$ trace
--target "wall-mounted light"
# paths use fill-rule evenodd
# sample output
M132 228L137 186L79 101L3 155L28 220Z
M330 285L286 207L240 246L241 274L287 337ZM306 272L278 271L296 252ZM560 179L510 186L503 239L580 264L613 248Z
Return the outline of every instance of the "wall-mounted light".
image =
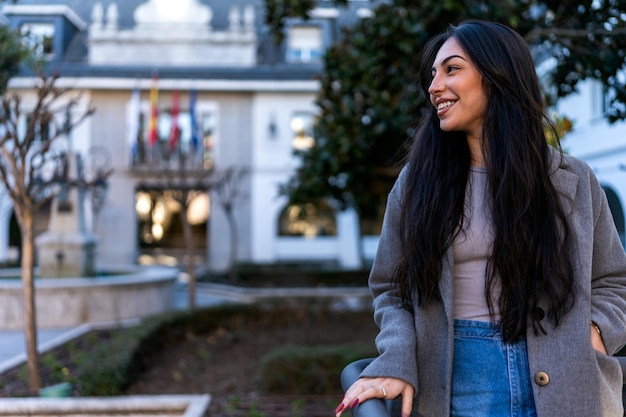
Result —
M269 117L268 130L268 135L269 139L273 140L277 139L278 134L278 130L276 120L276 116L274 112L272 112Z

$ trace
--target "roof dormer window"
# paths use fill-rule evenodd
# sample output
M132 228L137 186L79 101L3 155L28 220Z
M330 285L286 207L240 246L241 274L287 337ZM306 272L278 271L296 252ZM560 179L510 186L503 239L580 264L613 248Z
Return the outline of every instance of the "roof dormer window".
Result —
M37 55L46 58L51 58L54 54L54 43L55 25L52 23L41 23L24 23L20 26L20 30L24 37L25 41L30 49L34 51Z
M286 61L290 63L301 63L320 62L323 52L323 45L322 28L319 26L294 26L289 27L288 32L287 42Z

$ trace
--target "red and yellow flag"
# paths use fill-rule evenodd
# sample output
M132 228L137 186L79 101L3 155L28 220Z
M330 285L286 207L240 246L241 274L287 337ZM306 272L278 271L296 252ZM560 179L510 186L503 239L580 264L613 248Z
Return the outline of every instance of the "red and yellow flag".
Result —
M158 75L153 75L152 79L150 95L150 107L151 105L148 133L148 143L152 146L156 144L158 140L158 94L159 96L158 87Z

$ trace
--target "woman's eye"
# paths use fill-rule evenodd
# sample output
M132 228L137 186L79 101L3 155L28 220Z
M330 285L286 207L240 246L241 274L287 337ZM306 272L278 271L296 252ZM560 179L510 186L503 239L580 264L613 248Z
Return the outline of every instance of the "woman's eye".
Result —
M449 66L447 70L448 73L452 72L459 69L459 67L457 66Z

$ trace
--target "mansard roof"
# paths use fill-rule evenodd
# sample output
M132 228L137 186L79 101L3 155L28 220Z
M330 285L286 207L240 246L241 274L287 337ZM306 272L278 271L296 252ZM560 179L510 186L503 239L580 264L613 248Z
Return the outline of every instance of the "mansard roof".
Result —
M263 0L102 0L91 1L77 0L57 0L53 6L47 0L18 0L3 7L4 14L10 25L17 26L26 21L38 18L57 19L55 25L63 28L64 41L59 56L49 60L48 66L51 71L59 71L62 76L124 78L149 77L157 71L162 78L231 79L252 80L311 80L322 70L321 63L286 63L283 45L275 45L264 24ZM371 9L371 1L352 1L347 9L340 8L335 10L329 2L320 0L317 16L310 23L322 22L332 43L341 35L341 27L358 19L358 9ZM159 16L164 21L154 25L150 20L154 15L154 5L166 2L173 4L185 4L193 8L188 17L198 22L183 23L176 20L176 16ZM188 49L187 56L178 56Z

